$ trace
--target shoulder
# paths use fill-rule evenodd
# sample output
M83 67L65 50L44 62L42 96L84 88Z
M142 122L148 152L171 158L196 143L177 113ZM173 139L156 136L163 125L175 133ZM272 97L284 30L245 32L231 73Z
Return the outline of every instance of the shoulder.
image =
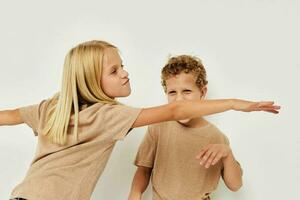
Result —
M166 131L172 128L173 126L174 121L164 121L166 122L162 122L149 125L148 128L149 130L158 132L165 131Z
M120 104L109 104L97 103L94 105L92 105L96 108L100 108L101 111L108 112L115 112L116 114L119 113L126 113L130 114L131 113L139 112L142 110L139 108L133 107L128 105Z
M51 99L44 99L38 103L21 107L19 109L21 116L24 117L27 115L32 115L36 117L37 118L39 118L46 109L51 101Z
M160 138L160 134L167 135L168 131L169 133L172 127L172 123L175 123L172 121L165 121L167 122L162 122L149 125L148 124L147 133L148 134L154 139L156 139Z
M210 137L212 137L212 140L215 140L215 142L229 144L229 140L226 134L218 127L214 124L210 122L209 121L210 125Z
M140 111L141 109L122 104L115 104L99 103L95 103L81 110L80 113L84 115L100 115L104 117L108 117L109 118L113 116L114 117L129 117L132 115L137 115Z

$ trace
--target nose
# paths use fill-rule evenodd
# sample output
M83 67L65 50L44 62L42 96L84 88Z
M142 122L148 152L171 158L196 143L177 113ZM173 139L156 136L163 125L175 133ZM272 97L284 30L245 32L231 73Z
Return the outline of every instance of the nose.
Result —
M175 100L178 101L184 100L184 99L183 95L179 94L178 95L177 93L176 98Z
M122 69L121 73L121 77L124 78L128 78L129 74L126 70Z

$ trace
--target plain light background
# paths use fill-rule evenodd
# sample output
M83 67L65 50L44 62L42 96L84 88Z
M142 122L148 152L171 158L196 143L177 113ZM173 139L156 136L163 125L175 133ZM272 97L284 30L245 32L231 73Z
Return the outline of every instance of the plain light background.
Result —
M233 193L226 189L221 180L213 199L234 200L296 199L299 195L300 164L299 107L300 41L299 37L300 1L277 0L239 0L217 1L212 0L184 1L70 1L14 1L1 1L0 12L0 91L1 95L0 110L8 109L37 103L53 95L60 88L62 69L64 57L68 50L80 42L95 39L107 40L119 47L131 80L132 95L120 101L135 107L147 107L166 103L160 81L160 71L170 55L187 54L198 56L202 59L206 67L208 76L208 98L242 98L252 100L273 100L282 106L281 114L228 112L207 117L207 119L216 124L230 139L232 148L236 157L242 164L244 171L244 185L240 191ZM10 192L24 177L35 152L36 140L31 130L25 124L13 127L0 127L0 199L8 199ZM91 199L121 200L126 199L135 170L133 163L138 146L144 135L146 128L137 128L124 140L117 144L107 166L94 191ZM151 200L151 188L149 188L143 199Z

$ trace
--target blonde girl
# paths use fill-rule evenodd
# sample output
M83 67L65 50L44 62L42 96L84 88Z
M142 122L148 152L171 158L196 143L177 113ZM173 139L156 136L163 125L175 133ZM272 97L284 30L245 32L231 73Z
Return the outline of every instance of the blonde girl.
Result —
M89 200L96 183L101 175L115 145L117 141L124 138L132 128L138 127L165 121L187 119L232 110L249 112L254 111L264 111L278 114L279 107L272 102L253 102L235 99L182 101L150 108L135 108L120 104L115 98L129 96L131 91L128 73L124 69L116 46L104 41L89 41L78 45L71 49L65 57L61 90L51 98L43 100L39 104L27 106L12 110L0 111L0 125L14 125L25 123L31 127L38 140L36 153L24 180L14 188L11 194L11 199L43 200Z

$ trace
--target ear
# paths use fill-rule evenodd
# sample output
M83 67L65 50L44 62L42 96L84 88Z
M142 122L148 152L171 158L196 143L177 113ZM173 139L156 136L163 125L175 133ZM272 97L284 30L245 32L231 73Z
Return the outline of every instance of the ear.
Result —
M204 99L207 93L207 86L206 84L203 88L202 86L201 93L201 97L199 98Z

